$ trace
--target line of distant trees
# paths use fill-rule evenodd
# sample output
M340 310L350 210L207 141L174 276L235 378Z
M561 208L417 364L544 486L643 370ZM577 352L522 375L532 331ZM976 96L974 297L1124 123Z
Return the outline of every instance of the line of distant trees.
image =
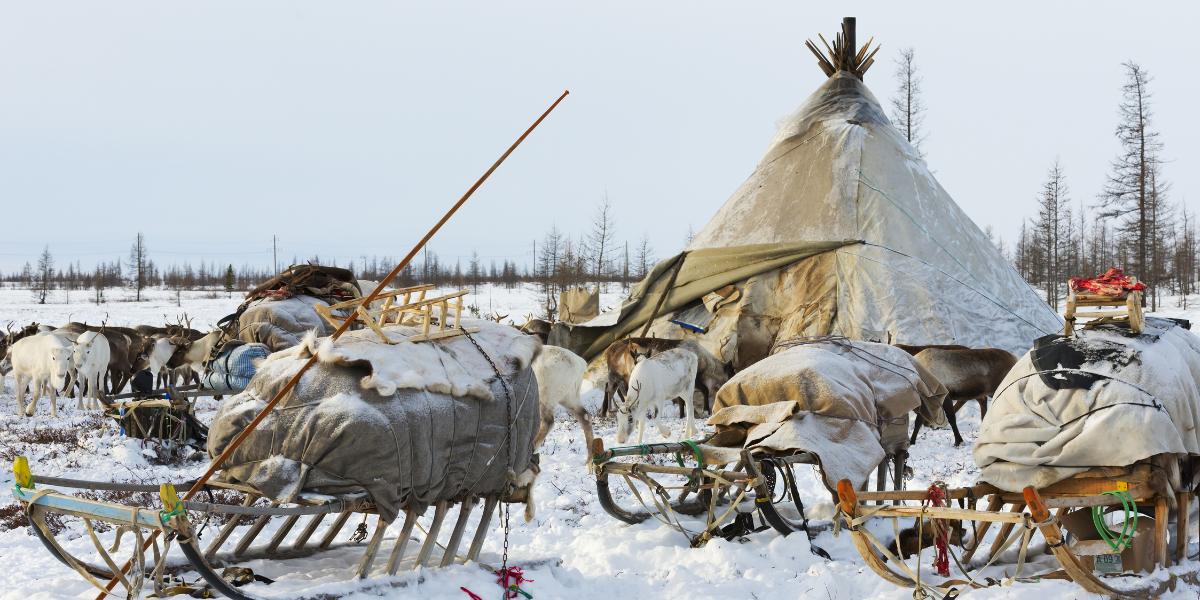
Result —
M480 285L493 284L512 289L523 283L536 284L544 299L544 317L551 318L557 313L558 294L576 285L600 285L606 292L609 285L620 285L623 290L645 277L656 261L649 237L645 232L632 248L628 242L617 243L615 212L607 193L598 204L588 231L578 235L566 234L554 224L540 242L533 242L534 265L518 264L514 259L488 260L473 252L464 265L462 260L447 261L426 247L395 278L389 287L404 287L427 283L442 287L457 286L477 292ZM30 289L37 303L55 302L54 291L80 291L88 291L88 301L103 303L106 291L117 288L133 290L134 300L140 300L144 289L166 289L176 292L202 290L245 293L276 275L276 269L243 263L240 267L224 263L200 261L198 266L187 261L165 265L155 262L143 236L138 233L127 257L119 257L85 268L80 261L59 265L47 244L35 265L27 262L20 270L0 276L0 281ZM362 255L359 260L341 265L363 280L380 281L396 266L400 257ZM302 261L326 265L317 254ZM692 236L690 226L684 244L689 243ZM334 258L327 266L339 266ZM301 261L293 256L291 265Z

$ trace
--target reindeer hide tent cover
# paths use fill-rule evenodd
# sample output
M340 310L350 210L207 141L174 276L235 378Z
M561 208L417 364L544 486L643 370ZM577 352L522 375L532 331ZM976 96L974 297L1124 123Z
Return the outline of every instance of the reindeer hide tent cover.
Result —
M915 410L940 427L947 425L941 407L948 390L908 353L891 345L849 341L844 338L787 348L738 373L717 392L713 415L707 423L716 426L717 436L701 449L707 461L714 463L736 462L741 449L767 450L784 457L803 450L817 455L824 483L832 493L840 479L849 479L856 487L864 483L886 454L880 442L882 426Z
M774 137L756 170L695 237L684 254L661 261L620 307L580 325L559 325L550 342L570 348L588 359L600 355L611 342L639 329L651 315L678 259L685 261L648 335L695 338L740 369L766 357L775 341L800 336L839 334L858 340L887 340L910 344L958 344L1023 352L1035 338L1061 330L1063 320L1038 297L934 178L923 160L892 125L867 87L849 71L837 71L801 105ZM702 297L731 283L741 296L719 308L704 334L670 323L676 312L692 308Z
M1200 337L1169 319L1148 318L1144 333L1134 335L1126 328L1107 326L1079 331L1071 338L1050 335L1019 360L1002 383L984 419L972 454L981 471L980 479L1009 491L1019 491L1029 484L1039 489L1094 467L1123 467L1150 459L1166 477L1166 482L1176 491L1189 491L1195 486L1193 469L1187 465L1189 457L1200 456Z
M431 503L458 498L467 492L486 493L502 490L506 480L508 434L512 433L511 469L520 475L537 463L533 441L539 426L539 398L530 364L541 348L539 340L502 324L464 319L464 324L481 329L474 336L507 379L512 395L507 395L489 363L465 335L432 342L384 344L370 331L349 332L337 341L309 336L293 349L273 354L264 361L247 389L223 403L210 428L209 456L218 456L318 347L320 360L228 460L223 479L250 484L272 500L291 503L304 493L331 494L368 493L384 518L391 522L405 506L421 512ZM386 326L385 331L396 340L420 333L411 327ZM505 427L506 412L511 415L512 428Z

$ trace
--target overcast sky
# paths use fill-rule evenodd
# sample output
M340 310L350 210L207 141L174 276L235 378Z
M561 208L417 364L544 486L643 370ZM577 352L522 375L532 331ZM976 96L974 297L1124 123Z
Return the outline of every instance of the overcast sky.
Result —
M85 266L126 255L136 232L144 232L156 263L190 260L270 265L272 235L279 235L281 262L318 254L342 264L363 254L402 255L565 88L572 92L433 240L431 248L447 259L471 254L528 262L532 244L553 224L577 236L605 192L614 204L621 242L648 232L659 257L680 250L689 225L698 231L753 170L781 118L791 112L825 79L802 42L821 33L831 40L843 16L857 16L860 43L872 36L884 46L864 80L881 101L892 95L895 51L912 45L924 82L928 163L949 193L981 227L991 224L1007 241L1014 237L1055 155L1062 160L1075 203L1092 204L1118 147L1113 134L1125 60L1134 60L1154 75L1155 127L1161 133L1173 199L1193 206L1200 193L1196 59L1190 45L1200 14L1197 3L973 3L629 2L580 3L4 2L0 14L0 270L13 271L49 243L61 266L79 259Z

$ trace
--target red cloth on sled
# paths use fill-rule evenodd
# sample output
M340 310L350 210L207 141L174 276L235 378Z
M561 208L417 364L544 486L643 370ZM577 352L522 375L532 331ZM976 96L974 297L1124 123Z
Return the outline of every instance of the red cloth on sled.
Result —
M1104 275L1093 278L1073 278L1069 280L1069 288L1074 291L1087 290L1097 293L1115 297L1124 297L1127 291L1140 290L1146 289L1146 285L1131 276L1124 276L1122 269L1111 268Z

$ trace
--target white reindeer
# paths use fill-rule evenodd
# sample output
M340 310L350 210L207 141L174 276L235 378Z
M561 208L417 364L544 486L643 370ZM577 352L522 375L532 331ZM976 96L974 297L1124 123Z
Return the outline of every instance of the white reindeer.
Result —
M74 344L74 361L76 372L76 380L79 385L76 389L77 410L85 410L84 400L85 393L88 400L86 410L97 410L102 408L100 400L101 394L100 382L107 371L109 367L111 352L110 346L104 333L88 331L79 335Z
M51 402L51 417L57 417L57 390L67 384L72 356L72 347L57 336L51 335L35 335L20 340L13 344L9 353L16 385L17 415L21 415L21 406L24 402L27 385L33 383L33 398L25 409L25 416L33 416L36 412L36 405L43 391L48 389Z
M625 443L628 436L629 413L633 412L638 428L638 445L643 440L647 410L651 407L656 407L654 422L664 438L670 438L671 431L660 422L667 400L679 397L685 401L686 425L683 439L689 439L695 436L695 428L693 418L693 400L698 360L694 353L680 349L671 349L648 356L641 355L636 358L636 363L629 377L630 399L618 414L618 443Z
M541 353L536 357L532 364L533 371L538 384L540 405L541 425L534 444L535 449L541 445L554 424L554 414L557 407L561 406L573 415L582 428L589 454L591 452L593 433L590 417L580 401L580 390L587 366L586 361L567 349L555 346L543 346Z
M204 373L204 364L209 358L215 345L222 339L223 332L219 329L209 333L198 340L190 343L180 362L181 364L190 366L195 373Z

